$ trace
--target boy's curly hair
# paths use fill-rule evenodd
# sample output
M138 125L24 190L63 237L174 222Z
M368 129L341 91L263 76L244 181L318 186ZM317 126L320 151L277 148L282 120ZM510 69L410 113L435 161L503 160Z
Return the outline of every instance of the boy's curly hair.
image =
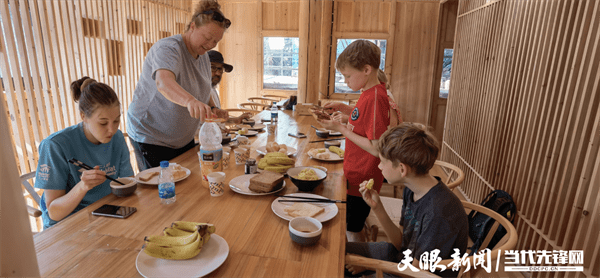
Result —
M411 167L417 176L426 175L434 165L439 153L438 142L432 134L424 128L424 126L411 123L403 123L386 131L380 138L378 142L378 150L381 157L391 161L395 168L401 163Z
M196 6L194 12L190 21L186 26L185 33L189 30L191 23L194 22L196 27L204 25L210 22L214 23L221 27L225 28L225 23L212 20L212 14L202 14L203 12L211 10L219 13L224 16L224 15L220 9L221 7L217 0L200 0Z
M379 47L372 42L367 40L357 40L348 45L344 50L339 56L336 62L336 69L340 70L345 68L346 66L350 66L355 69L362 70L366 65L370 65L375 70L379 68L380 62L381 51Z

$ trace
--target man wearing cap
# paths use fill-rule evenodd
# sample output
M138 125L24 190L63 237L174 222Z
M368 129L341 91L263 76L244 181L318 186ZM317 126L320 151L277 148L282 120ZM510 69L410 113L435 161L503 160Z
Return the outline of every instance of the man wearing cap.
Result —
M221 108L219 93L216 88L220 82L222 77L223 71L228 73L233 70L233 66L224 62L224 59L221 53L215 50L211 50L207 52L211 63L212 78L211 81L212 85L211 90L211 97L216 107ZM250 113L245 113L238 117L230 117L229 120L236 123L241 123L242 118L243 119L252 117Z

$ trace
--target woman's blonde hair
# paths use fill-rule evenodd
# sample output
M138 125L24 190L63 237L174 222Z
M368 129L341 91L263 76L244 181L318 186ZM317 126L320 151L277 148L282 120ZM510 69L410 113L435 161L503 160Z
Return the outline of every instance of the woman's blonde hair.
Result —
M224 21L218 22L220 21L213 20L213 13L208 14L205 12L210 11L214 13L219 13L227 21L231 22L223 16L224 15L220 9L221 7L217 0L202 0L196 5L195 10L189 23L187 24L185 32L189 31L192 21L196 27L202 26L211 22L212 22L221 27L227 29L230 25L226 25Z

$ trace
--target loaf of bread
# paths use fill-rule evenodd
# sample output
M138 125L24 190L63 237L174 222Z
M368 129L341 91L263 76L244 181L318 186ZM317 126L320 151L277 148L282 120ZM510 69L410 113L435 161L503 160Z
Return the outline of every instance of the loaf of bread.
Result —
M284 175L270 171L263 171L250 179L249 189L254 192L261 193L265 193L273 191L279 189L283 185Z
M157 176L161 173L157 172L148 172L141 175L140 174L139 179L142 181L147 182L151 180L154 176Z
M314 205L306 203L295 203L295 204L289 207L283 209L289 215L293 217L314 217L324 211L324 209L325 208Z

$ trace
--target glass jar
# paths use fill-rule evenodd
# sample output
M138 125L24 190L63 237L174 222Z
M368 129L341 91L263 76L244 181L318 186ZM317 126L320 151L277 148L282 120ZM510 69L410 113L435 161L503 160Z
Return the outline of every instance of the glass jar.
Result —
M253 174L257 173L257 169L256 160L257 159L249 158L246 160L245 169L245 174Z

